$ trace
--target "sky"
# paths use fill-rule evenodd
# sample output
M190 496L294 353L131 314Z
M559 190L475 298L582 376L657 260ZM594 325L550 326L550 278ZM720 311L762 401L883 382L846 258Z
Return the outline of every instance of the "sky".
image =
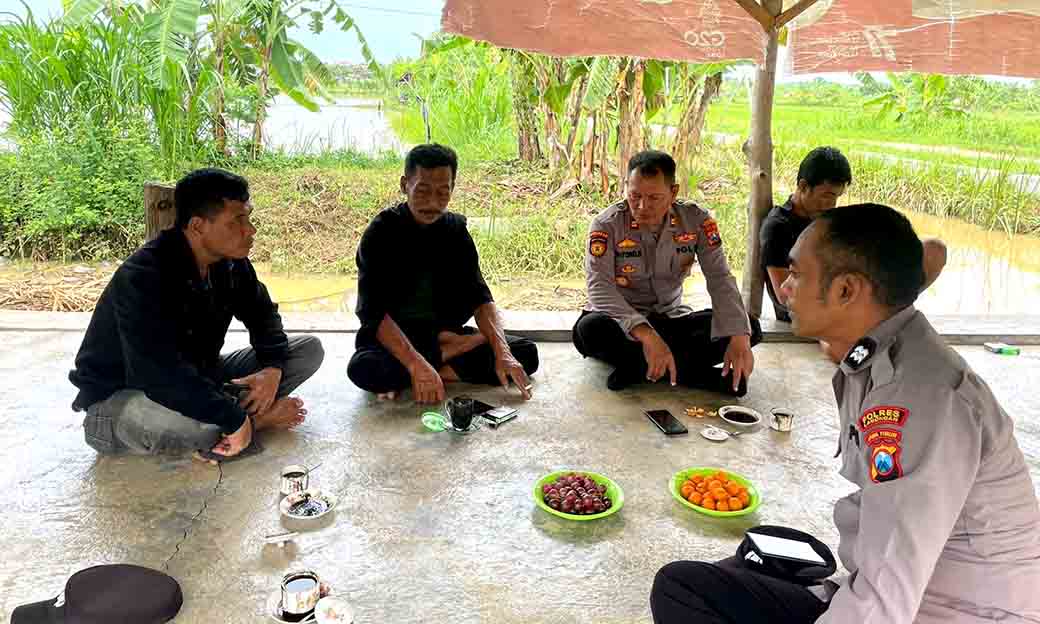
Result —
M412 33L428 36L439 29L443 0L348 0L340 0L340 6L357 21L375 56L381 62L389 62L399 57L413 57L419 55L420 41ZM291 35L327 62L345 61L359 63L363 60L356 37L342 33L337 29L327 29L320 35L312 34L306 25ZM60 16L62 12L61 0L26 0L37 18L44 16ZM25 15L25 6L18 0L0 0L0 12Z

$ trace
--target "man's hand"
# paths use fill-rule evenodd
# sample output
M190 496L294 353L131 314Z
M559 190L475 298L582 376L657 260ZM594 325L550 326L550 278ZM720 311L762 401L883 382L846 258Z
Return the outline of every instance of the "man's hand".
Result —
M251 375L238 379L231 380L232 383L249 386L248 394L240 398L240 404L249 414L254 415L266 412L276 400L277 391L282 377L282 370L277 368L269 367Z
M722 375L726 376L731 374L734 392L738 391L741 380L748 380L754 368L754 358L751 348L749 335L731 336L725 354Z
M671 385L675 386L677 382L677 370L674 357L668 345L655 330L648 325L641 325L634 329L633 334L642 344L644 356L648 365L647 379L655 383L668 373Z
M519 362L512 354L510 350L507 348L496 356L495 365L496 374L503 387L507 390L510 379L517 386L524 400L529 400L532 395L531 391L532 385L523 367Z
M425 359L420 357L418 361L408 368L411 377L414 400L419 403L429 404L443 402L445 398L445 390L443 381L438 373Z
M250 445L253 433L251 418L247 417L241 427L236 431L229 435L225 435L211 450L212 453L227 457L231 457L239 454Z

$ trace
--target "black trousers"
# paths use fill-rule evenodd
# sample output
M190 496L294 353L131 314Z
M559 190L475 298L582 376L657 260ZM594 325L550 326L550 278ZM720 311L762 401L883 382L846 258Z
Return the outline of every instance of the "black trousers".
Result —
M826 610L828 605L803 586L745 569L702 562L679 561L664 566L656 575L651 592L650 601L654 624L813 624Z
M723 338L715 341L711 339L712 310L708 309L676 318L653 314L648 317L648 321L668 345L676 361L678 383L686 386L714 389L718 384L719 373L714 367L723 361L730 338ZM614 319L603 313L584 311L574 327L571 334L575 346L582 355L603 361L638 378L645 378L647 366L641 343L628 337ZM761 327L757 319L750 318L751 331L750 342L753 347L762 341Z
M414 348L437 370L448 364L462 381L467 383L498 386L500 382L496 374L494 353L489 344L485 344L445 362L441 362L441 353L436 330L430 330L402 329ZM397 392L411 387L411 377L407 369L386 349L378 344L368 345L359 345L348 365L347 375L355 385L366 391L376 393ZM536 344L528 339L506 335L507 342L513 355L520 363L529 376L538 370L539 362ZM448 330L461 334L473 334L478 331L470 326Z

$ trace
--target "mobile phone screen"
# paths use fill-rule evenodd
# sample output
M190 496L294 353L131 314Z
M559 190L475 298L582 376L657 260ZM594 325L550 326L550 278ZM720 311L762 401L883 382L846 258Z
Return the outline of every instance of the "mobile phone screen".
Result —
M677 435L689 433L687 428L670 413L666 410L650 410L645 412L648 417L659 429L667 435Z
M789 539L748 532L747 535L763 554L784 559L812 563L820 565L826 565L826 563L808 543Z

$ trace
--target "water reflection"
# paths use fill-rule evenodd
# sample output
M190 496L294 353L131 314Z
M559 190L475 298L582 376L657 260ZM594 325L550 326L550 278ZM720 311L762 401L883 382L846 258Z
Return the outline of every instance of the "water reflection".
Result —
M352 98L339 98L332 104L323 103L317 112L311 112L298 105L286 96L278 96L269 109L264 131L267 146L293 153L316 153L329 150L352 149L368 153L381 153L387 151L401 152L402 146L390 126L387 115L379 100Z

